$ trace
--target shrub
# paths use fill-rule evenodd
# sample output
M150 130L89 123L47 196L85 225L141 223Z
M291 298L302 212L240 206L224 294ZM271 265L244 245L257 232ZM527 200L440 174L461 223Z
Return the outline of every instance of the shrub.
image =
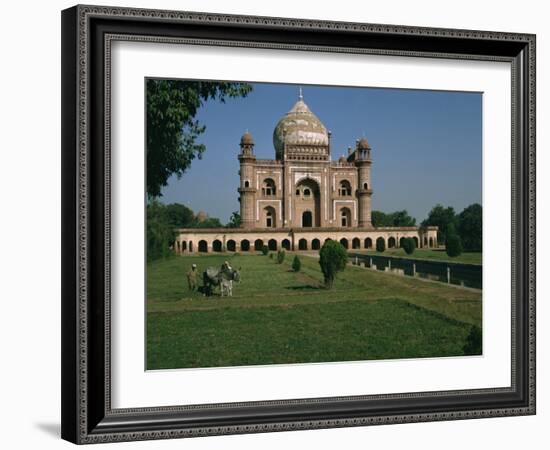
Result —
M405 252L409 255L413 253L416 247L416 244L413 238L405 238L403 241L403 242L402 246Z
M464 355L482 355L482 331L480 327L474 325L471 328L469 335L467 336L466 343L463 348Z
M347 252L343 245L338 242L330 239L329 241L325 242L320 251L320 256L319 263L324 276L325 286L330 289L333 285L337 273L344 270L346 266L348 257Z
M459 256L462 252L462 245L460 237L456 234L448 234L445 244L446 248L446 252L449 257L454 257Z
M274 258L274 254L272 253L270 253L269 256L270 259L273 259Z
M385 240L381 237L379 237L376 241L376 251L379 252L384 252L385 250Z
M292 264L292 268L294 272L299 272L301 268L301 262L297 255L295 255Z
M269 253L269 249L267 245L263 245L261 248L261 251L264 256L268 254Z
M277 262L278 264L282 264L285 258L286 254L284 250L279 250L277 253Z

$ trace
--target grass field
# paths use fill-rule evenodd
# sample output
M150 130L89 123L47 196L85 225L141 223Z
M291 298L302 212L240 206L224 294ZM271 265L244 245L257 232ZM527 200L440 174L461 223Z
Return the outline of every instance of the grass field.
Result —
M356 253L376 254L384 256L390 256L407 258L412 259L420 259L438 261L445 261L472 264L482 264L482 252L465 252L456 257L449 257L444 249L416 249L412 255L407 255L401 247L396 249L392 248L393 249L387 249L382 253L378 253L374 250L363 250ZM350 252L357 252L354 250L350 250Z
M275 260L259 254L237 255L228 254L175 257L147 264L147 369L154 369L340 361L451 356L463 355L463 347L472 325L481 326L481 293L436 283L349 266L338 277L332 290L325 290L317 259L301 256L302 271L296 274L290 270L292 255L288 253L284 264L278 265ZM207 297L188 291L185 274L192 263L196 263L201 271L208 266L219 266L228 258L232 267L241 268L242 282L235 285L233 298Z

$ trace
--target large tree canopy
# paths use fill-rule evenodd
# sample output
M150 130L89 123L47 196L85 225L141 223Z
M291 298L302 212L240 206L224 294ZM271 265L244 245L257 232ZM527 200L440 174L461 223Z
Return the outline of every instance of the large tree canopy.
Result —
M184 205L177 203L165 205L165 212L168 224L174 228L179 228L192 227L196 220L194 213L192 210ZM157 205L157 210L160 211L161 207Z
M393 226L416 226L416 219L410 216L406 210L402 210L391 213L386 213L379 211L372 211L371 215L371 219L372 225L376 227Z
M445 207L439 204L434 207L430 212L427 219L422 222L422 226L434 225L439 227L438 236L438 241L442 243L446 242L451 235L456 235L460 238L461 244L464 250L478 252L482 250L482 205L475 203L465 208L460 214L456 215L453 207Z
M151 199L147 205L147 223L146 227L147 237L147 260L152 260L169 256L174 252L172 251L176 237L176 228L220 228L223 226L219 219L214 217L205 217L200 214L195 214L191 209L184 205L176 203L166 205L155 199Z
M458 233L462 240L462 244L465 250L470 251L482 251L482 205L475 203L464 209L458 216Z
M245 97L252 89L251 85L243 83L147 79L147 193L150 198L162 196L162 188L167 185L169 177L174 174L180 177L190 165L193 159L200 158L205 149L205 145L197 142L197 138L205 131L206 127L194 118L198 110L207 100L217 100L223 102L229 97Z
M457 221L455 212L453 207L449 207L445 208L441 204L437 204L430 212L427 219L422 222L422 226L439 226L438 235L438 242L443 244L446 240L447 232L448 228L454 226L456 229Z
M174 226L170 222L169 214L165 205L157 201L152 201L147 206L147 220L146 224L147 244L147 261L169 256L172 252L170 248L173 245L176 235Z

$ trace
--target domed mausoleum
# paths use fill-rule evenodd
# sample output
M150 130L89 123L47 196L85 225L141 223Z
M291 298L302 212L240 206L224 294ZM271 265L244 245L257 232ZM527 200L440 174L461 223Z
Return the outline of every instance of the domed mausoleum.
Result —
M262 228L324 228L328 227L349 228L371 228L371 152L366 139L357 140L356 149L347 151L347 157L342 156L336 161L331 161L331 134L322 122L309 108L300 92L299 99L289 111L281 117L273 132L273 141L275 152L275 160L258 160L254 155L252 138L247 132L241 140L241 152L239 156L241 167L240 203L242 224L245 229Z
M240 166L239 195L241 222L241 228L205 229L180 229L175 249L179 252L240 251L260 250L264 244L272 250L283 248L290 250L318 250L327 239L339 240L345 247L352 249L366 249L374 247L376 240L383 237L388 248L399 247L402 238L413 237L419 247L436 245L437 227L396 227L374 228L371 221L371 200L373 193L371 175L372 157L370 144L365 137L356 140L354 148L349 147L344 155L332 161L331 133L305 102L300 89L299 98L289 111L283 115L274 128L273 135L275 159L265 160L256 158L254 150L255 143L251 132L245 132L240 140L240 151L238 155Z

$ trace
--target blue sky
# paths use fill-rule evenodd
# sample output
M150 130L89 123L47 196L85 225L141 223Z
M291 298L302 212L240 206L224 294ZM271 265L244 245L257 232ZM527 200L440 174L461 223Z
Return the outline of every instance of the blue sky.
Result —
M454 207L457 212L474 202L481 203L482 187L482 93L301 85L305 102L332 133L332 159L336 160L362 136L367 137L372 148L372 167L373 209L388 212L405 209L420 222L426 217L430 209L437 203ZM208 102L199 111L197 117L207 128L200 140L207 148L202 160L194 160L190 169L179 180L173 176L163 191L162 202L167 203L184 203L196 212L202 210L226 223L233 211L239 210L237 187L239 166L238 159L240 137L247 129L254 136L256 157L268 159L276 158L271 136L277 122L294 104L298 97L298 85L254 83L252 92L244 99L229 99L226 103Z

